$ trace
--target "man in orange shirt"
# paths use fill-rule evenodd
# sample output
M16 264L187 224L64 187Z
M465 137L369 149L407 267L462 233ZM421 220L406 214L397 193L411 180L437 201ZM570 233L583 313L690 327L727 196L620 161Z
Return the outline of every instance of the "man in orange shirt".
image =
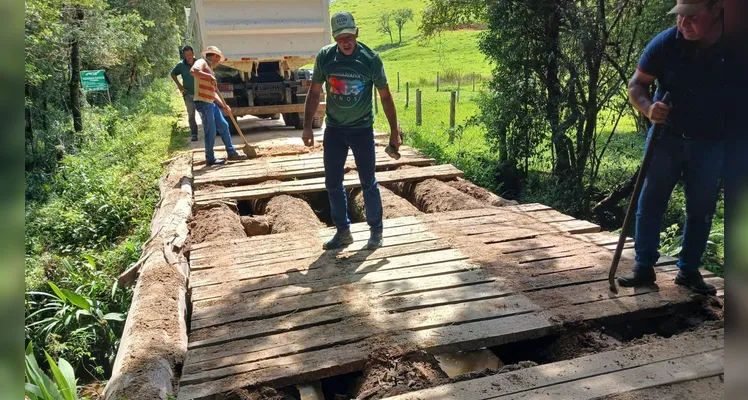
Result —
M221 62L227 60L216 46L208 46L202 53L204 58L196 60L190 70L190 74L195 78L195 89L194 98L195 106L201 117L203 125L205 140L205 156L207 165L221 165L227 162L223 159L216 159L213 148L215 143L216 131L220 134L228 155L228 160L241 160L248 159L247 155L239 154L231 143L231 137L228 124L221 111L231 114L231 108L223 102L217 92L217 82L213 69Z

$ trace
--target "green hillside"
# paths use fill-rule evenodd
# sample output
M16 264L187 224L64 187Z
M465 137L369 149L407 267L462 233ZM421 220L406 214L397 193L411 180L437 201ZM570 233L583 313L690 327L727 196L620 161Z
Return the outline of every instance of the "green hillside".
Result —
M486 76L490 73L490 66L478 49L477 38L480 32L473 30L464 30L444 33L439 37L424 42L417 28L420 22L421 13L427 2L414 0L338 0L330 3L330 14L343 10L353 13L360 30L359 40L368 46L379 51L391 80L395 78L399 71L402 84L407 81L414 83L420 81L434 83L437 72L455 72L465 75L475 74ZM379 15L384 12L391 12L399 8L411 8L414 12L414 20L406 23L403 30L403 43L398 46L397 30L393 22L393 36L396 46L388 49L391 45L389 36L377 31L377 23Z

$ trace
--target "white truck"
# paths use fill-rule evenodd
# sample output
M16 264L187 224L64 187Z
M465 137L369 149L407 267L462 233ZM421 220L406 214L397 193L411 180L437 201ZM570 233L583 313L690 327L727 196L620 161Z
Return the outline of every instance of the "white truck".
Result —
M188 20L186 40L194 48L197 58L206 46L212 45L220 48L227 60L217 67L215 71L220 91L236 117L250 115L265 118L279 119L282 113L285 124L299 129L303 127L304 104L311 81L311 71L300 67L313 63L318 50L331 42L328 0L193 0L191 8L185 8ZM321 128L325 107L323 100L314 119L314 128ZM233 132L233 124L229 124Z

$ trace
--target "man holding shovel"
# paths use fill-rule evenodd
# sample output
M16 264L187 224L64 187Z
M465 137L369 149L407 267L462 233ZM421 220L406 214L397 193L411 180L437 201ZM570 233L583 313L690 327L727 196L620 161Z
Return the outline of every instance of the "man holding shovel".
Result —
M373 249L382 246L382 202L375 174L375 145L373 127L374 118L372 98L374 87L379 91L383 108L391 129L390 144L397 152L401 143L395 106L389 88L382 61L378 54L357 40L358 32L353 16L347 12L338 12L331 18L332 34L336 43L323 47L317 55L311 85L305 103L304 127L302 138L307 146L312 146L314 142L312 123L319 104L323 82L327 90L326 127L324 135L324 152L325 182L331 208L331 215L337 229L336 234L322 246L326 249L340 248L353 242L350 230L350 221L347 215L347 198L343 183L345 166L349 147L353 153L363 193L367 223L370 228L370 236L366 248Z
M722 0L677 0L677 4L669 13L677 15L677 25L661 33L649 43L629 84L629 101L654 123L663 125L663 131L653 155L638 204L635 235L636 264L632 275L618 278L618 283L625 287L635 287L653 284L656 280L654 266L660 256L658 252L661 224L672 190L679 179L683 178L686 206L686 220L678 263L679 272L674 282L701 294L716 295L715 287L705 282L698 269L706 246L717 201L724 161L725 105L724 95L728 84L725 74L725 53L723 39ZM649 89L656 79L658 84L654 99L650 98ZM666 92L670 93L670 105L660 101ZM649 133L651 139L655 125Z
M230 115L231 109L221 98L217 88L217 82L213 70L221 62L227 60L216 46L208 46L203 52L203 58L196 60L190 70L190 74L195 78L195 91L194 96L195 108L199 113L202 120L205 140L205 157L207 166L225 164L227 160L215 158L214 151L216 132L219 133L226 148L229 160L241 160L248 159L247 155L239 154L231 143L231 137L228 124L222 114L221 110Z

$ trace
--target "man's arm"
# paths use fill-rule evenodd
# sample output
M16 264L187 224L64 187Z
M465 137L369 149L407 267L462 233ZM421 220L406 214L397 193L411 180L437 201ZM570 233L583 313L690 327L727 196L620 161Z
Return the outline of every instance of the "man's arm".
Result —
M400 135L396 109L392 95L389 86L381 89L377 89L379 92L383 109L389 123L391 134L390 132L389 144L398 149L402 142Z
M198 78L207 79L211 81L215 86L217 83L215 77L209 73L204 71L203 68L206 63L206 61L202 59L197 59L194 63L190 70L190 73L193 77Z
M666 104L662 102L653 102L648 90L654 82L656 77L648 74L637 68L628 85L628 91L630 103L654 123L661 123L665 122L671 108Z
M182 94L184 95L186 91L182 84L181 84L177 78L177 75L173 73L170 74L170 75L172 79L175 83Z
M314 140L312 124L319 105L322 89L322 83L312 82L311 86L308 91L305 103L304 121L302 139L305 145L310 147L314 145Z

